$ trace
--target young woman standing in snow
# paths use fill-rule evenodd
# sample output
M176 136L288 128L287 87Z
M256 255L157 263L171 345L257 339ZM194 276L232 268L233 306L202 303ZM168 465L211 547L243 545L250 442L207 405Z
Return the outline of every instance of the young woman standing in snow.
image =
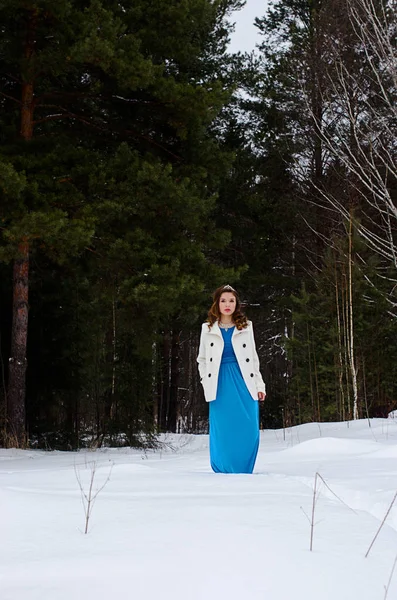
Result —
M241 305L236 291L229 284L219 288L214 292L212 305L209 311L207 320L202 326L199 353L197 360L206 401L210 403L209 409L210 433L210 451L211 467L215 472L230 473L252 473L255 464L259 443L259 411L257 401L265 399L265 386L259 368L259 361L255 345L252 324L241 311Z

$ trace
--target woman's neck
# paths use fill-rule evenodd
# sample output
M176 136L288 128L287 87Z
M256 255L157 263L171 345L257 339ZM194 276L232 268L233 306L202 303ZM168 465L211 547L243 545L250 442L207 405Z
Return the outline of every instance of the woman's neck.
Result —
M221 323L226 325L227 324L231 324L233 321L232 317L229 317L222 315L219 320L220 320Z

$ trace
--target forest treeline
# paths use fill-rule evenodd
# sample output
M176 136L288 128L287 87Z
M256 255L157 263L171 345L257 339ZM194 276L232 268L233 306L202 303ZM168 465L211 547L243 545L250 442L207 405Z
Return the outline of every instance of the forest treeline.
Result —
M207 432L207 409L199 383L196 362L200 324L205 319L213 289L227 282L238 289L253 324L268 396L261 412L262 427L289 426L309 421L338 420L385 415L397 406L397 204L397 66L396 47L397 16L396 0L276 0L255 20L261 39L256 54L229 54L227 45L241 0L134 0L121 3L103 0L0 0L0 443L8 447L76 448L95 443L149 444L160 431Z

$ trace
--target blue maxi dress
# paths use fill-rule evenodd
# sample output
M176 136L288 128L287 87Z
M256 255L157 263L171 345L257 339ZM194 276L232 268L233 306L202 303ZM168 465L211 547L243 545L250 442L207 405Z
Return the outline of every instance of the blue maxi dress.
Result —
M217 395L215 400L210 402L209 411L210 443L210 460L213 471L220 473L253 473L259 445L259 411L258 402L253 399L247 388L240 370L233 348L231 340L234 327L227 330L221 329L224 345L218 380Z

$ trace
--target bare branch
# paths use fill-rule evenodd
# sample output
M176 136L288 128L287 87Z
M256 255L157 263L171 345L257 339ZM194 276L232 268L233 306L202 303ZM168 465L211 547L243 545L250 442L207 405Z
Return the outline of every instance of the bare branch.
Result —
M0 94L6 98L11 100L15 102L20 105L22 105L22 102L19 100L3 92L0 92Z

